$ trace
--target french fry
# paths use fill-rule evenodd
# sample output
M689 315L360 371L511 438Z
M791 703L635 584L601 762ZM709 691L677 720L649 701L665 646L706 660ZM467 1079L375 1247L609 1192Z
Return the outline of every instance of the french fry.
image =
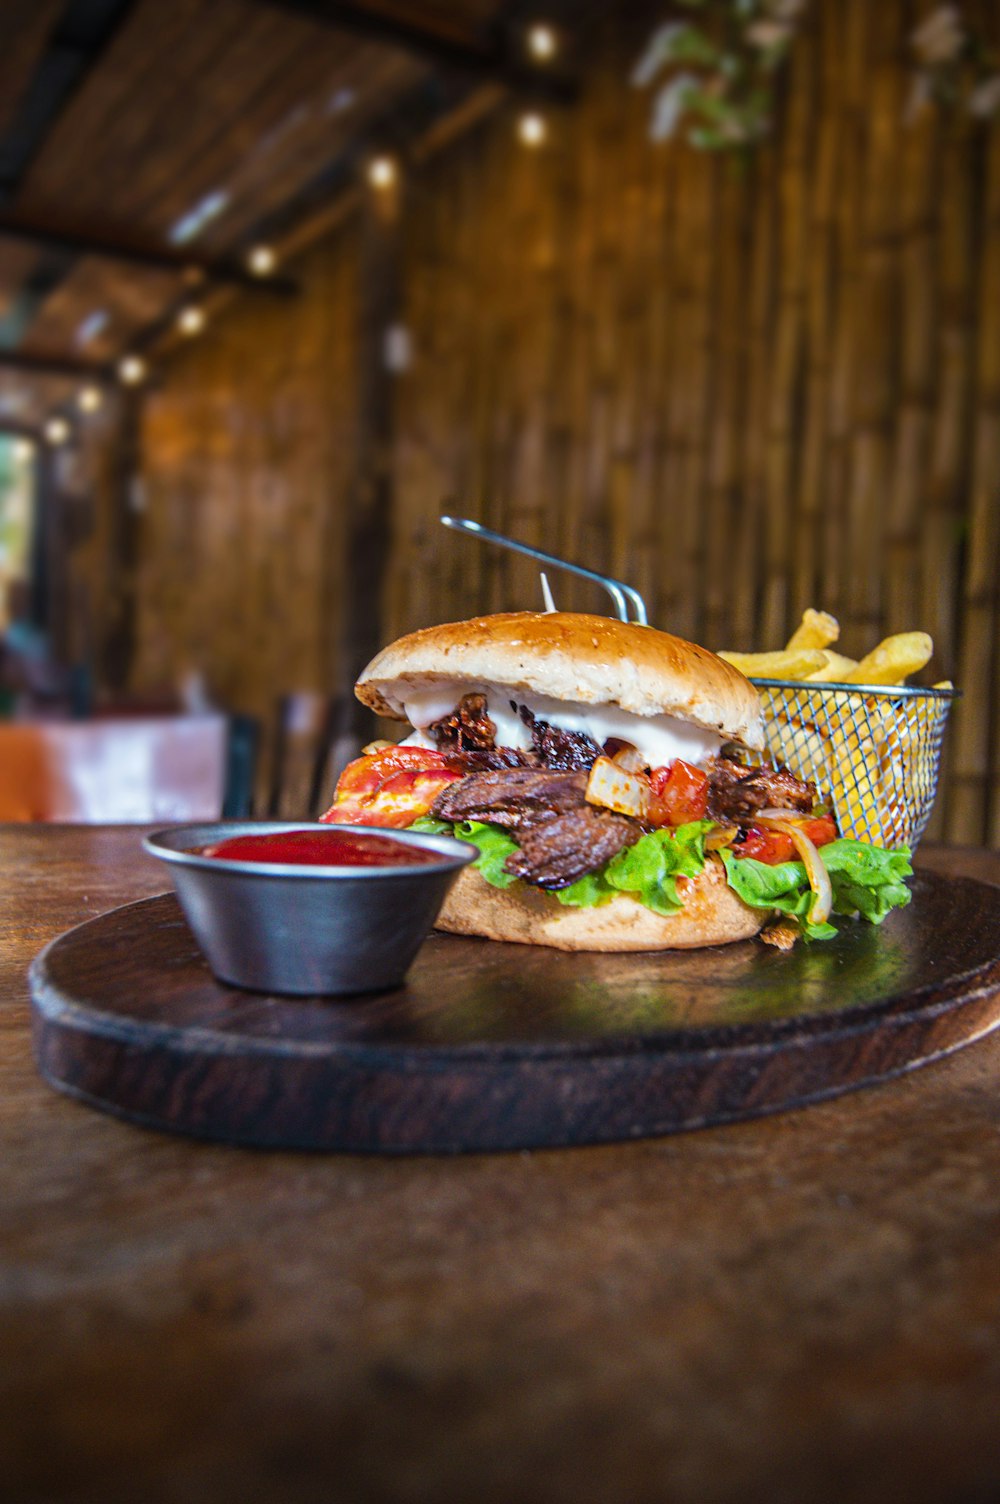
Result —
M825 656L820 650L782 650L773 652L746 654L721 651L718 655L748 677L801 680L825 666Z
M807 681L812 683L829 682L844 682L847 674L857 666L857 661L838 653L823 649L826 662L824 668L807 676Z
M799 776L816 783L821 797L831 799L842 834L886 847L898 846L912 839L915 795L926 785L939 733L937 714L923 698L866 695L857 686L896 686L927 665L934 647L926 632L905 632L887 638L858 662L829 648L839 637L839 625L831 615L810 609L804 613L801 625L780 652L753 654L720 653L749 677L800 681L801 691L773 691L766 701L768 751ZM848 697L826 685L849 684L857 691ZM935 684L935 689L952 689L951 680Z
M880 842L883 837L885 812L882 784L885 770L884 743L881 736L856 727L836 726L831 733L829 761L831 793L842 833L852 838ZM882 717L876 701L868 700L867 705L871 720L877 724Z
M803 614L801 623L786 643L786 652L804 649L823 649L839 639L840 627L836 618L827 613L808 608Z
M870 653L864 657L846 677L845 682L867 685L899 685L910 675L924 667L933 654L933 642L928 634L921 632L908 632L894 635L885 639Z

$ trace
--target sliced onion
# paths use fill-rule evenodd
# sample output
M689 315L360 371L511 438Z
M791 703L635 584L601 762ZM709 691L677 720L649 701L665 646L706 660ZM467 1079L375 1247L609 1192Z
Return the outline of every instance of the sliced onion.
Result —
M717 826L706 835L704 842L704 850L709 851L719 850L731 845L738 833L738 827L734 825Z
M766 809L752 816L753 822L766 828L782 830L788 834L804 864L809 882L814 895L807 917L810 923L819 924L827 920L832 909L833 893L829 875L814 844L805 834L798 822L802 819L802 813L779 809Z

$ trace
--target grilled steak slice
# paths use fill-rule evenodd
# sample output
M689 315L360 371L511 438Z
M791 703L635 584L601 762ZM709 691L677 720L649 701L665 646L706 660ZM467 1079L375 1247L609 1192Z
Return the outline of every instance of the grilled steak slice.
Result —
M533 753L515 748L495 747L489 748L455 751L446 751L447 766L465 774L514 768L537 768L537 762Z
M585 805L586 776L582 773L557 773L531 768L516 768L497 771L474 773L444 789L431 806L431 815L446 821L478 820L514 830L540 819L544 820Z
M505 865L506 870L534 885L551 890L565 888L585 874L599 869L619 851L635 842L643 832L638 824L628 817L597 809L587 804L547 819L523 824L516 832L520 850L511 854Z
M486 696L480 693L470 693L462 696L454 713L429 725L428 730L439 750L446 753L450 751L489 750L494 749L496 728L486 711L487 702Z
M719 757L710 773L707 808L710 817L721 822L746 822L761 810L770 807L795 809L807 813L811 812L816 798L816 785L802 781L786 769L747 768L727 758Z
M532 748L537 760L543 767L556 771L570 771L590 768L601 753L601 749L595 741L586 734L564 730L536 717L526 706L518 707L520 718L532 732Z

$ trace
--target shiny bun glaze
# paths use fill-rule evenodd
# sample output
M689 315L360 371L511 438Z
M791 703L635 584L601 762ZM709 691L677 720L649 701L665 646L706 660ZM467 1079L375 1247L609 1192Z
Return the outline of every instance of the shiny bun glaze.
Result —
M741 941L757 935L768 920L767 912L747 906L727 884L722 861L710 856L698 877L680 882L684 908L668 916L657 915L626 894L618 894L603 906L581 909L562 906L554 895L519 882L504 891L490 886L474 868L466 868L454 882L436 922L436 927L452 933L482 936L492 940L538 945L569 951L621 952L695 948Z
M590 705L610 704L641 717L671 715L757 750L763 747L760 702L755 688L736 669L704 648L653 628L590 614L521 612L499 614L422 629L391 643L370 662L355 685L358 698L382 717L406 720L403 704L408 692L454 682L474 688L495 685L512 694L531 694Z

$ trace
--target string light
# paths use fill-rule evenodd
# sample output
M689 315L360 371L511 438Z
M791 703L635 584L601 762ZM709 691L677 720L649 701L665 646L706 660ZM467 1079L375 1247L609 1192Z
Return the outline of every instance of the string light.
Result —
M206 322L206 316L203 309L196 305L189 305L181 310L177 318L177 327L182 334L192 337L200 333L204 330Z
M527 33L527 47L530 54L536 61L547 61L554 57L558 49L558 41L555 31L549 26L543 23L536 23L531 26Z
M367 173L369 182L375 189L384 190L391 188L397 180L398 172L397 165L394 159L390 156L384 154L375 157L370 161Z
M54 446L58 446L66 443L70 436L70 426L66 419L59 416L53 416L48 419L44 426L44 435L48 443Z
M522 144L532 147L537 147L545 141L547 134L547 126L544 116L534 112L523 113L519 118L517 129Z
M97 412L103 404L103 395L99 387L95 385L88 385L81 388L76 399L79 410L86 414L92 414Z
M143 381L147 373L146 363L140 356L132 354L123 357L119 362L117 368L119 378L125 385L137 385Z
M250 251L247 258L247 267L254 276L265 277L269 275L275 270L277 259L274 250L268 245L260 244L253 247Z
M23 438L16 440L13 446L13 455L16 462L23 464L30 462L34 454L34 446L30 440Z

